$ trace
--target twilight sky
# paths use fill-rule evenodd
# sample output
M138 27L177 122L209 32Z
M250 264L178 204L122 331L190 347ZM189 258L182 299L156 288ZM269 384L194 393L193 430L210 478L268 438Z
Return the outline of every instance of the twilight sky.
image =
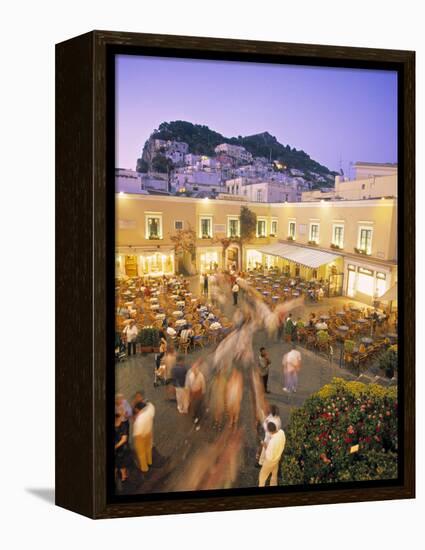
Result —
M117 114L116 167L134 169L146 139L164 121L182 120L205 125L227 137L249 135L267 131L281 142L305 151L314 159L333 170L339 170L341 158L344 171L348 176L350 162L360 161L379 162L397 162L397 73L390 71L310 67L253 63L176 59L127 55L120 55L116 57Z

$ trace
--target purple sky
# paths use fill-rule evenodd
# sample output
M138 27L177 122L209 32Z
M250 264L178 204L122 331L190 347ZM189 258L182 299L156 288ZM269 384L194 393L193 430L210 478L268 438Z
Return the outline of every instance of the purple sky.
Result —
M117 88L117 140L116 163L117 167L134 169L146 139L163 121L183 120L205 125L227 137L249 135L266 131L275 136L280 142L305 151L314 159L334 170L339 170L341 158L344 171L348 175L349 163L357 161L382 162L397 162L397 73L390 71L329 68L249 63L160 58L126 55L119 55L116 62Z

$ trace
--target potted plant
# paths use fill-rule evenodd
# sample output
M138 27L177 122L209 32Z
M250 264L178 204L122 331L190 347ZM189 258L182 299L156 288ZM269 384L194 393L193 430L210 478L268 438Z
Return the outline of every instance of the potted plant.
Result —
M309 240L308 243L309 245L314 246L318 246L318 245L317 241L311 240Z
M150 353L159 349L159 332L157 328L151 327L145 327L140 330L138 337L138 342L140 345L140 349L141 353Z
M331 243L330 246L330 248L340 250L342 250L342 247L341 246L337 244Z
M370 255L366 250L355 247L354 250L357 254L368 255Z
M292 235L288 235L287 238L288 241L294 241L294 237Z

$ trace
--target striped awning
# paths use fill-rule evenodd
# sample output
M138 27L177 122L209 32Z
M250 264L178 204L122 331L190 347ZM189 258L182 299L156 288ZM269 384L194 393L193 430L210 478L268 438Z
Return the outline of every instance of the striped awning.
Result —
M277 243L256 248L256 250L264 254L276 256L280 257L304 266L311 268L316 268L329 263L341 257L340 255L290 244Z

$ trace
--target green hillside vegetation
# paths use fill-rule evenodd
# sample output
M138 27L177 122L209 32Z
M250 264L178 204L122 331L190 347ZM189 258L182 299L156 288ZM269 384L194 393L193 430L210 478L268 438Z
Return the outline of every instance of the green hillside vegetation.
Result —
M328 168L315 161L305 152L279 143L275 137L266 132L249 136L226 137L204 125L193 124L186 121L162 122L156 131L155 129L149 138L153 139L174 140L188 143L190 152L195 154L215 156L214 148L221 143L226 143L243 146L255 157L263 157L281 162L289 169L294 168L301 170L307 174L314 172L324 176L333 176L336 172L331 172ZM147 166L143 155L138 161L138 170L146 171Z

